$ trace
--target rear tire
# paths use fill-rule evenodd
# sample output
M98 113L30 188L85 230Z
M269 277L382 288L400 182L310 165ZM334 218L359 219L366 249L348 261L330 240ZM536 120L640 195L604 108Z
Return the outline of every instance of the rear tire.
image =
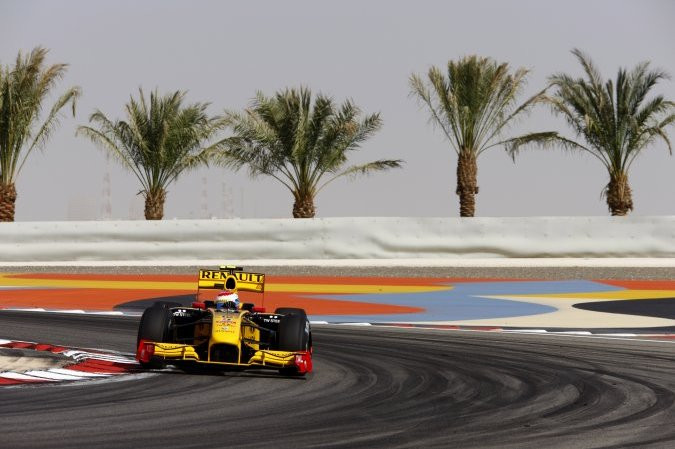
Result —
M241 308L241 310L245 310L251 312L252 312L254 307L255 307L255 304L251 303L242 303Z
M305 310L301 308L280 307L275 310L275 314L288 315L300 315L305 317L307 316Z
M154 303L153 302L153 307L176 308L174 307L187 307L182 304L177 302L165 301L158 301Z
M155 342L169 342L171 338L170 327L173 315L169 307L164 304L156 304L145 310L141 318L137 338L137 350L141 340L145 340ZM145 368L161 368L165 364L156 360L152 360L148 362L138 362Z

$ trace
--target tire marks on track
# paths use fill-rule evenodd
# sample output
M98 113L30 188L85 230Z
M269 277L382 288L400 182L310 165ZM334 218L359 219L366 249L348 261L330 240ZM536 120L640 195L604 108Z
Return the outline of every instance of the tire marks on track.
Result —
M3 418L3 440L10 447L49 447L56 437L66 447L263 447L401 447L532 448L667 447L675 445L675 376L675 347L672 343L550 336L357 327L314 326L315 370L307 379L285 378L263 372L193 375L173 372L138 378L132 382L74 384L65 388L40 388L0 390L0 414ZM135 322L127 318L51 317L40 317L41 331L59 344L73 344L71 339L101 338L90 320L109 329L107 348L122 351L133 347ZM27 415L31 417L31 433L22 429ZM0 324L14 330L0 312ZM31 316L13 319L26 326ZM64 329L74 329L71 336Z

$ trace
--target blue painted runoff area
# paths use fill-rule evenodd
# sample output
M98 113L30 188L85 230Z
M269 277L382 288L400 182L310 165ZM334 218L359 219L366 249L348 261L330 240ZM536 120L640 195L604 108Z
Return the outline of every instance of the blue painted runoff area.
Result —
M520 301L486 298L481 296L516 295L525 295L611 291L622 290L622 288L584 280L574 280L572 281L536 281L490 282L464 282L446 284L454 288L444 291L413 293L335 295L307 296L312 298L363 302L367 303L388 304L424 308L425 312L400 314L362 315L311 315L310 320L334 322L392 322L472 320L536 315L554 312L556 308L546 305L529 303Z

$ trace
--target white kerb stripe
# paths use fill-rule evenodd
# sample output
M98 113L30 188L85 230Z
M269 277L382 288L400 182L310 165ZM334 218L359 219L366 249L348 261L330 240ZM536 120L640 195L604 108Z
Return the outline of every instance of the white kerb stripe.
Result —
M549 331L549 333L555 334L580 335L591 335L593 334L589 331Z
M63 310L44 310L47 312L57 313L76 314L83 314L87 313L84 310L80 309L65 309Z
M0 339L0 345L3 345L11 343L13 342L10 340L8 340Z
M48 370L54 373L72 376L91 377L107 377L114 373L100 373L86 372L68 369L60 368L53 368Z
M108 356L100 354L92 354L87 357L88 359L97 360L127 364L131 364L135 365L138 363L133 359L128 358L120 356Z
M24 374L40 378L48 379L53 380L82 380L85 376L77 375L78 376L73 375L69 375L57 373L49 371L43 371L29 371L24 373Z
M45 312L47 311L43 308L12 308L6 310L16 311L20 311L29 312L33 311L40 312Z
M133 359L128 357L88 352L76 350L71 350L65 351L62 354L68 357L73 358L78 361L85 359L91 359L114 362L122 363L127 364L132 364L136 365L138 363Z
M0 376L5 378L18 380L37 381L56 381L56 379L39 378L34 376L23 374L11 372L1 372Z
M545 333L549 331L542 329L504 329L501 331L508 333L508 332L517 333Z

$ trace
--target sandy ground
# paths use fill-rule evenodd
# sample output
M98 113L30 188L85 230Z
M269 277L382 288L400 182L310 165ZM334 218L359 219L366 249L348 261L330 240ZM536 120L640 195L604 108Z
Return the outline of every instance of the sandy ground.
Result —
M53 353L28 350L21 350L4 348L0 348L0 372L6 371L19 372L19 373L34 370L44 370L52 368L59 368L64 366L69 361L66 358Z

